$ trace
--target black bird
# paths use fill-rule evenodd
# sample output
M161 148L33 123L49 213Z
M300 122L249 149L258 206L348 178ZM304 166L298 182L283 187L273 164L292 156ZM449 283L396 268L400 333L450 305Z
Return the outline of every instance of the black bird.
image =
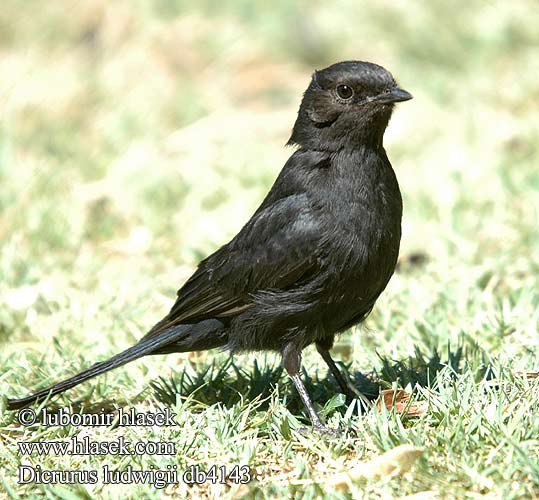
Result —
M21 399L8 399L8 409L15 410L62 392L90 378L147 355L225 348L232 352L272 350L281 352L283 365L294 383L316 429L325 430L300 377L301 352L313 342L343 391L349 395L351 390L329 353L337 334L364 320L393 274L398 256L401 234L402 199L395 174L383 148L383 136L396 102L409 100L413 96L398 87L391 74L380 65L348 60L315 72L303 98L288 145L296 147L271 189L252 217L231 241L200 262L196 271L179 290L177 300L166 317L159 322L135 345L105 361L97 363L77 375Z

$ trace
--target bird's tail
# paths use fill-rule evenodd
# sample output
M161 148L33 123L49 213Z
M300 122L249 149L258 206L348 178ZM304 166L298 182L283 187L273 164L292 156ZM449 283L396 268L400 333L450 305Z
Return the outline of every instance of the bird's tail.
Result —
M207 348L216 347L227 342L219 334L219 329L215 329L216 325L207 323L217 323L222 327L221 323L215 320L210 320L192 325L176 325L164 330L154 337L144 338L137 344L116 355L105 361L96 363L87 369L67 379L20 399L7 399L7 410L17 410L65 391L91 378L121 366L146 355L173 352L185 352L191 350L192 339L208 338L212 332L215 336L211 340L218 345L205 347Z

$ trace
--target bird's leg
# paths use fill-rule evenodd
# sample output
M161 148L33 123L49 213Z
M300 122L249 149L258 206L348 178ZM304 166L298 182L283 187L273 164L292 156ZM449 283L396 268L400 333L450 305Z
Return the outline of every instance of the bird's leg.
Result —
M282 359L283 365L294 384L309 414L312 423L315 430L322 432L326 432L326 429L319 417L315 409L312 401L300 376L301 354L301 348L293 343L288 343L284 348L282 352Z
M350 404L355 398L364 399L364 397L344 376L339 369L330 354L329 350L333 345L333 337L316 342L316 346L318 351L328 366L329 369L336 380L343 394L346 396L347 404Z

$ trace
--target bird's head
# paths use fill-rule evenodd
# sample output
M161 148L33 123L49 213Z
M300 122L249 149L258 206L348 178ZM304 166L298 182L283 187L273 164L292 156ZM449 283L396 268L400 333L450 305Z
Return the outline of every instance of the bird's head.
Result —
M311 82L304 95L289 143L310 149L333 151L348 147L355 147L359 144L370 144L381 146L384 131L389 121L395 103L412 99L411 94L399 88L391 74L381 66L368 62L348 61L334 64L313 74Z

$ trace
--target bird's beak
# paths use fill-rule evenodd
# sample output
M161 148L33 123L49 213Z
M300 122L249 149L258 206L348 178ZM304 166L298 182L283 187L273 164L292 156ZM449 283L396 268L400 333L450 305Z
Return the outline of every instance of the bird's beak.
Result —
M382 94L376 97L375 101L382 103L392 103L406 101L411 99L414 97L410 93L398 87L395 87L389 91Z

